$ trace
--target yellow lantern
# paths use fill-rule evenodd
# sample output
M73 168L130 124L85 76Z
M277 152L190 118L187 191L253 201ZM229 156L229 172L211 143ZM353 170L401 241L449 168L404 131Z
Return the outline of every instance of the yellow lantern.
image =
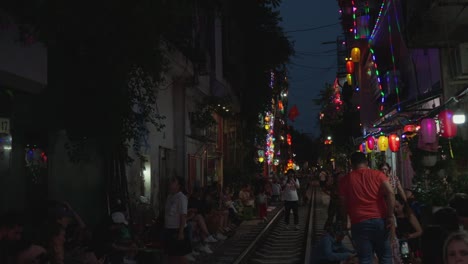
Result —
M367 143L365 143L366 153L370 153L374 150L370 149L369 148L369 147Z
M389 142L388 137L384 136L380 136L378 139L378 149L383 152L387 150L389 146Z
M258 160L261 164L262 163L264 162L264 157L259 157Z
M360 62L360 58L361 54L360 53L360 49L357 47L356 47L351 50L351 58L354 63Z
M266 131L267 130L271 129L270 128L270 127L267 123L265 126Z
M352 75L351 74L347 74L346 78L348 85L352 85Z

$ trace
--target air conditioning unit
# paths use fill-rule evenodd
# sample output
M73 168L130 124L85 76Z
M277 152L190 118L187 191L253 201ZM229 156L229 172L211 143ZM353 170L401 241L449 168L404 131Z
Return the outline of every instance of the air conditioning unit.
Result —
M468 79L468 43L460 43L457 48L455 48L451 54L451 57L449 61L451 61L450 66L452 69L453 77L456 79Z

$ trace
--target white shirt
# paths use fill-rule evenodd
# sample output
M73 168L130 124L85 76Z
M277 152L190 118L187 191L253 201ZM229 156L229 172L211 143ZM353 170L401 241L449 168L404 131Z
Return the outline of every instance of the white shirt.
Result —
M272 194L275 195L280 195L281 189L281 188L280 184L276 183L273 183L272 186Z
M165 228L176 229L180 227L180 216L187 213L187 209L188 201L187 197L181 192L174 194L170 194L167 199L165 209Z
M297 201L299 200L297 192L298 191L296 190L300 188L300 185L298 179L296 179L295 182L290 182L286 184L284 190L283 195L283 199L286 201Z

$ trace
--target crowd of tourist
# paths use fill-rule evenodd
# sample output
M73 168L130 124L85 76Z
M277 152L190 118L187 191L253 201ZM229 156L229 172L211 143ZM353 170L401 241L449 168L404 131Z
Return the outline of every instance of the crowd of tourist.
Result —
M55 201L48 202L34 218L11 211L0 215L0 263L13 264L49 263L54 264L118 264L153 263L154 252L164 253L170 263L186 263L197 260L198 256L214 253L210 245L226 239L233 234L242 221L254 219L266 222L268 207L272 203L284 202L286 230L289 228L291 210L294 217L294 229L299 230L298 208L301 200L307 203L312 197L310 186L320 186L323 194L329 197L327 219L324 227L326 231L314 249L313 263L394 263L422 263L441 264L468 263L468 235L464 230L468 230L468 194L456 194L447 206L436 211L427 213L431 205L425 205L417 201L417 193L409 189L404 189L388 163L378 165L378 170L369 169L365 155L357 153L351 156L352 169L348 173L338 166L334 171L320 170L301 179L304 188L293 172L282 175L271 174L269 179L259 175L252 184L244 184L238 189L214 183L208 186L186 190L184 180L176 177L171 179L163 215L139 226L136 219L131 219L127 208L118 203L109 216L93 229L88 226L68 203ZM354 248L346 248L341 241L348 236ZM143 218L134 211L133 218ZM150 204L142 198L142 204Z
M315 249L314 263L383 263L390 264L422 263L439 264L468 263L468 203L468 195L460 193L455 195L447 206L432 212L432 205L425 205L417 201L417 193L413 190L403 188L397 176L391 169L390 165L386 163L380 164L376 170L369 168L365 155L361 153L354 153L351 157L352 168L348 174L338 167L333 171L322 170L317 172L316 178L319 182L324 194L329 196L328 218L324 227L327 231ZM349 236L354 249L346 249L341 242L345 236Z
M298 197L299 181L291 172L288 176L276 175L272 174L270 179L260 175L250 184L244 184L237 190L228 186L223 187L215 182L209 186L197 187L186 191L184 180L176 177L172 178L169 185L169 192L164 209L164 213L157 218L145 215L136 208L130 218L129 209L119 202L102 222L93 228L88 227L77 212L67 202L51 201L39 210L43 214L34 216L34 221L30 221L32 216L10 211L0 215L0 264L13 264L47 263L56 264L119 264L150 263L154 262L153 253L163 252L169 263L185 263L196 260L199 255L213 254L211 244L227 239L244 220L258 219L260 221L266 221L269 204L285 201L286 207L293 211L294 223L298 229ZM150 208L150 203L141 197L140 206ZM285 221L289 224L289 209Z

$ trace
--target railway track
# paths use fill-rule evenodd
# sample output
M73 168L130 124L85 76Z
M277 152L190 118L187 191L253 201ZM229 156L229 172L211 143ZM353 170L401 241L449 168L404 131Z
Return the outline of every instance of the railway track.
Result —
M317 225L317 212L321 212L324 210L316 210L317 200L317 191L315 187L313 191L313 200L307 205L303 205L299 207L299 230L295 230L295 226L290 224L288 229L284 223L284 210L282 203L276 204L276 208L268 214L268 220L264 223L255 223L243 229L237 230L236 235L214 248L214 254L198 259L196 263L237 264L277 264L310 263L311 254L311 250L316 239L317 233L321 233L317 228L320 224ZM291 212L291 223L293 223L293 216Z

